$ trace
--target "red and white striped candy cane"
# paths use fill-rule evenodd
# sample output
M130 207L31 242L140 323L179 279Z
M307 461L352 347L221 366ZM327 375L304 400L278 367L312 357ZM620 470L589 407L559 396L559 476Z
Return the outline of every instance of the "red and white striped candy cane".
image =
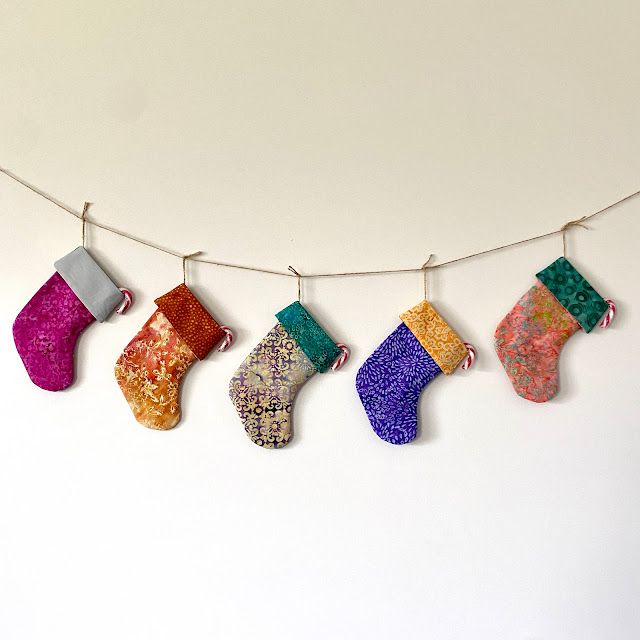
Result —
M116 314L124 314L133 303L133 295L128 289L124 288L120 288L120 290L123 294L124 298L122 302L116 310Z
M349 358L350 354L350 350L345 344L341 343L337 343L337 347L341 349L342 353L335 361L331 367L332 371L336 371L342 367L346 363Z
M223 325L219 327L224 331L226 335L224 341L220 345L217 350L220 352L224 352L230 347L233 342L235 338L233 333L231 329L227 326Z
M476 351L474 347L469 343L464 342L464 344L467 349L467 356L464 361L462 365L462 370L468 370L472 365L475 359L476 355Z
M616 306L612 299L606 299L605 301L609 307L607 312L599 324L600 328L606 329L611 323L615 316L616 310Z

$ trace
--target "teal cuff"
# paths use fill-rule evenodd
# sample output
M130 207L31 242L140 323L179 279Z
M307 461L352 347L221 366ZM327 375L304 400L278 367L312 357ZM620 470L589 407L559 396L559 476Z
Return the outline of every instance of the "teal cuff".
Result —
M593 288L589 283L573 266L566 258L561 257L535 276L543 283L565 308L579 323L584 330L588 333L593 329L608 308L607 303Z
M278 320L297 343L318 371L325 372L342 352L330 337L301 304L300 302L296 301L275 315Z

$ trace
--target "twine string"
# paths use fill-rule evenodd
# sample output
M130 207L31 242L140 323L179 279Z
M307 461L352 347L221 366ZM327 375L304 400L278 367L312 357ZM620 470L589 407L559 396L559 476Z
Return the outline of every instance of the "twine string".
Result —
M429 264L433 257L433 254L430 254L426 262L422 266L423 276L424 296L424 300L428 300L428 272L430 268Z
M31 184L9 170L0 166L0 173L3 173L29 190L45 199L76 218L82 219L82 214L77 211L43 190ZM182 258L182 254L178 252L160 246L149 241L98 222L93 220L86 220L86 224L99 228L111 233L148 247L175 257Z
M288 269L288 270L297 277L297 293L298 301L301 302L301 281L303 277L295 268L290 265L289 264Z
M187 273L187 261L194 257L195 256L199 255L203 252L199 251L198 251L193 253L185 255L182 256L183 283L184 284L186 285Z
M564 251L566 254L566 231L573 226L587 228L584 222L611 210L619 205L640 195L640 189L617 200L602 208L577 220L568 221L559 229L520 240L455 258L435 264L429 264L427 268L404 268L358 271L300 274L291 267L285 271L211 260L193 258L196 254L185 256L193 261L222 267L287 277L296 277L298 281L298 296L300 300L301 290L300 282L304 278L320 278L351 277L424 272L425 279L427 269L436 269L535 241L562 234ZM81 220L84 226L91 225L150 248L184 260L185 255L152 242L96 221L86 219L87 202L82 214L65 203L7 169L0 166L0 172L69 214ZM186 284L186 266L183 261L183 275ZM83 246L85 239L83 230Z
M86 216L87 212L92 203L85 201L83 207L81 215L82 225L82 243L83 249L86 245L86 226L87 220Z
M591 228L584 224L584 220L587 219L587 216L583 216L576 220L569 221L561 227L560 231L562 235L563 251L563 255L566 259L567 248L566 241L566 234L568 230L572 227L580 227L587 230Z

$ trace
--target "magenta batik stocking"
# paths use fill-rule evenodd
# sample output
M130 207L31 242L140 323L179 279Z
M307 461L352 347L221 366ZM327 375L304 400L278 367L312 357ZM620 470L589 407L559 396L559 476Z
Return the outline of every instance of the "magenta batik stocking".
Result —
M17 316L13 326L13 334L16 348L33 383L45 390L56 391L65 389L71 385L74 379L74 350L79 336L85 328L95 320L103 323L119 304L118 314L124 312L131 302L131 294L125 289L118 289L83 247L79 247L55 263L56 272L36 293Z

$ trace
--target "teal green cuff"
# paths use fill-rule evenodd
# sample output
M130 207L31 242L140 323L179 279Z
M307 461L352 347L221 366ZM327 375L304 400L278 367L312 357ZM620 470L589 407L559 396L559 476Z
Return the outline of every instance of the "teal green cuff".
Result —
M342 352L330 337L301 304L296 301L275 315L278 320L295 340L319 372L325 372Z
M607 303L593 288L588 282L573 266L566 258L562 257L535 275L539 279L578 322L587 333L593 329L608 308Z

